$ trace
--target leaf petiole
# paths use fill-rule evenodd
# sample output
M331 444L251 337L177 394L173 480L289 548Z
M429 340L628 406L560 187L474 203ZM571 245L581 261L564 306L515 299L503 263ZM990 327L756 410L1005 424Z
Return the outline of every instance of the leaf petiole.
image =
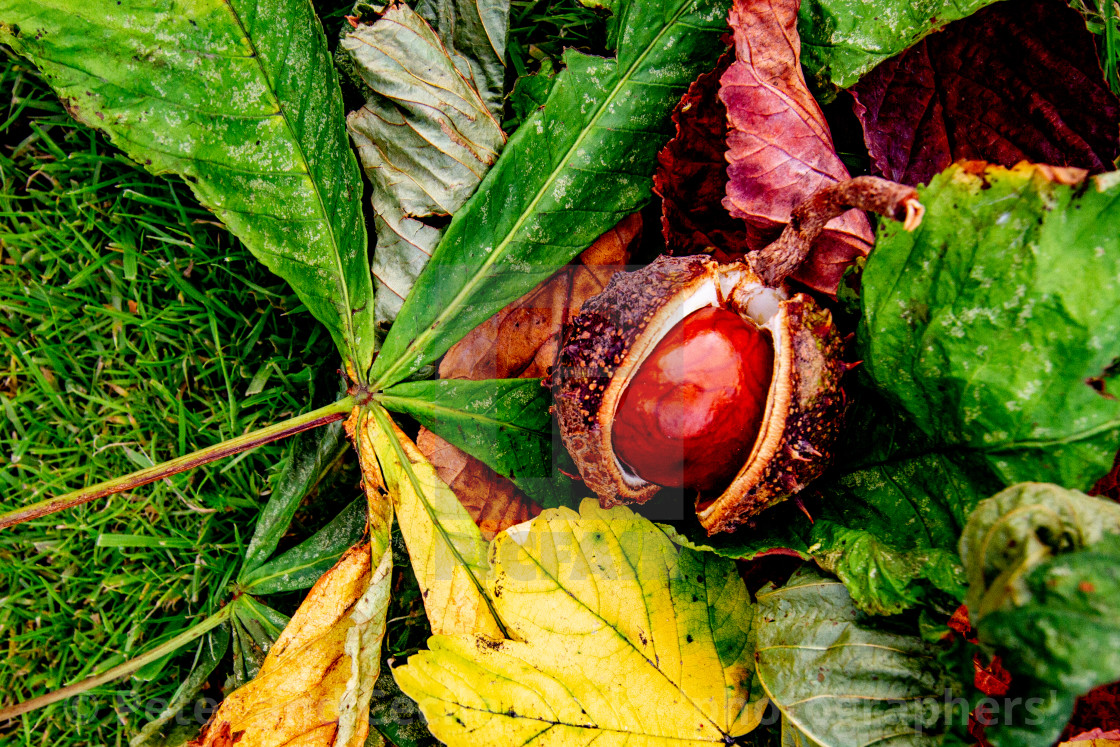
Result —
M160 659L174 652L220 625L238 608L239 600L235 601L164 643L141 655L99 674L38 697L28 700L5 709L0 710L0 724L10 721L24 714L64 700L137 671L144 666Z
M132 489L211 462L342 419L362 401L358 396L351 395L326 406L273 425L250 432L180 457L166 461L124 476L115 478L63 495L28 505L0 515L0 530L123 491Z

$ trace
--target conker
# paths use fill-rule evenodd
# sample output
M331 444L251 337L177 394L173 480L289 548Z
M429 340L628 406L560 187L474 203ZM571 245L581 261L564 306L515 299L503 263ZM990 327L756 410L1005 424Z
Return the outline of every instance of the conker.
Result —
M808 294L794 292L783 280L800 265L829 221L854 207L904 221L903 229L914 230L924 211L913 188L868 176L828 185L796 207L779 240L736 261L719 263L704 255L662 256L639 270L615 274L601 294L588 299L565 328L551 376L554 410L562 439L588 489L598 495L602 507L647 501L666 486L696 489L696 517L710 535L753 523L764 510L802 491L827 469L847 406L840 382L848 366L842 358L844 340L829 311Z
M758 436L773 371L773 348L768 334L734 312L716 307L707 307L689 314L666 334L639 367L620 400L613 423L613 443L616 455L642 479L659 485L708 491L727 486L740 468Z

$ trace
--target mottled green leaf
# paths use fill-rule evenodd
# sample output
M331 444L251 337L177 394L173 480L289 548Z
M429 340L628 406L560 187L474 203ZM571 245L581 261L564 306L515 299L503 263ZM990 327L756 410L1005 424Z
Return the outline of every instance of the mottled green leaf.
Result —
M894 614L919 604L927 597L930 587L946 594L948 598L958 603L963 600L966 592L965 575L955 552L939 548L917 547L902 549L889 543L890 533L877 534L864 530L844 527L829 521L818 521L812 532L814 542L811 551L819 566L839 577L861 610L875 614Z
M1023 581L1023 596L1014 606L989 613L977 626L980 642L997 650L1012 675L1012 697L1022 697L1030 709L1032 699L1043 718L1006 719L1007 723L986 729L986 738L996 747L1046 747L1054 743L1073 712L1075 699L1092 689L1120 679L1120 618L1117 614L1117 601L1120 597L1120 535L1110 535L1093 546L1050 559L1034 568Z
M514 129L519 126L535 112L544 106L556 80L557 72L551 58L545 58L542 62L538 72L530 75L523 75L517 79L509 98L513 119L512 125Z
M244 558L238 581L243 581L246 575L260 567L272 555L290 525L292 518L304 497L323 478L349 446L343 435L341 421L322 427L300 433L293 437L288 460L276 483L267 503L261 512Z
M1005 484L1036 479L1086 489L1110 469L1120 438L1120 380L1116 373L1120 354L1120 286L1120 179L1116 173L1094 177L1079 187L1054 182L1054 171L1026 165L1010 170L957 165L938 176L919 194L928 211L921 226L910 234L885 221L863 275L862 358L875 383L910 413L917 425L939 444L967 449L981 456Z
M326 325L340 351L361 378L372 360L374 345L372 284L367 260L367 236L361 208L361 180L344 130L341 94L321 26L308 0L171 0L160 4L131 1L92 5L75 0L0 0L0 40L34 61L75 118L107 133L112 142L154 173L181 174L199 199L268 267L289 282L313 315Z
M758 725L765 703L754 684L751 637L753 614L746 588L730 560L675 547L652 523L621 506L606 511L588 499L577 513L569 509L546 510L525 531L501 533L491 545L489 593L515 640L494 640L479 636L432 636L428 651L413 656L393 673L403 691L418 702L434 735L449 745L476 745L481 734L490 745L630 744L687 746L724 745Z
M969 587L967 602L973 624L982 621L987 614L1006 607L1025 603L1030 596L1024 577L1037 565L1055 556L1093 546L1109 535L1120 534L1120 504L1049 484L1027 483L1011 487L982 502L972 514L960 539L960 555L967 571Z
M469 78L464 77L432 28L405 4L393 3L371 23L363 23L344 34L339 46L350 58L354 70L369 88L366 105L347 116L347 126L357 148L362 165L371 183L377 245L372 268L377 283L376 316L378 323L392 321L442 235L442 223L462 206L499 155L506 136Z
M359 541L364 533L367 519L366 498L360 497L352 502L330 522L305 541L243 576L238 583L253 594L269 594L312 587L319 577L337 563L344 552Z
M441 379L432 381L402 383L387 390L379 401L388 409L410 415L435 433L511 480L529 496L545 507L567 504L571 481L553 469L553 445L552 422L549 413L550 395L539 379L480 380Z
M879 63L905 50L922 38L951 22L968 16L996 0L925 0L902 3L891 0L806 0L801 5L798 22L798 30L802 43L802 63L810 78L847 88Z
M725 29L727 3L723 0L635 0L621 3L617 11L625 26L616 58L604 59L569 50L563 55L566 68L559 76L545 107L518 129L474 196L455 215L430 262L417 281L377 359L373 375L379 388L395 383L441 355L462 336L545 279L648 198L657 150L667 136L671 110L694 76L711 67L720 51L718 37Z
M505 63L510 7L510 0L418 0L415 10L432 24L449 50L455 54L456 63L465 75L471 78L493 116L499 119L502 113L506 71Z
M192 703L227 652L230 640L230 629L223 624L209 633L201 639L190 666L189 673L173 694L167 704L158 715L145 723L143 727L129 742L130 747L141 747L162 742L161 733L184 707L189 709Z
M814 572L799 572L781 589L766 588L757 595L756 624L756 658L760 683L791 725L805 738L825 747L875 744L913 747L939 745L946 725L945 699L954 686L937 663L935 649L914 633L890 630L860 616L842 583Z

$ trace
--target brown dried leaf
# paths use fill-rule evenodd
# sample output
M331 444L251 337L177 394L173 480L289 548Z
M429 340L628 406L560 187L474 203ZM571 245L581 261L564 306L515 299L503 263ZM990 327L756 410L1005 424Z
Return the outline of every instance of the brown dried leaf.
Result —
M1083 168L1093 173L1107 170L1120 151L1120 102L1108 89L1095 52L1093 39L1079 13L1060 0L993 5L928 37L900 55L880 64L851 89L875 171L887 178L912 185L924 183L957 159L983 160L1010 167L1022 160Z
M599 293L614 274L624 268L629 259L631 247L641 235L641 215L636 213L625 218L604 234L575 260L532 291L493 316L449 349L440 366L440 377L479 380L495 378L541 378L555 360L559 334L565 322L577 313L585 300Z
M383 634L384 615L377 619L367 614L382 595L387 603L388 576L391 572L391 552L384 555L378 569L372 569L370 544L353 547L313 587L271 649L255 679L227 696L192 747L222 747L234 743L241 747L268 747L297 744L307 747L362 746L368 733L368 705L380 658L375 655L373 664L352 662L351 650L364 656L370 653L365 645L366 626L380 627ZM378 651L381 638L374 630ZM355 671L362 670L355 682Z
M822 187L850 177L836 153L824 114L809 92L800 67L800 41L796 28L799 0L736 0L730 14L737 59L721 78L720 98L726 107L731 128L727 141L728 181L724 205L734 217L742 218L759 231L776 230L788 221L794 207ZM870 252L874 239L867 217L859 211L851 211L829 223L810 256L792 277L818 290L834 294L845 268L857 258Z
M484 537L489 540L507 528L531 519L540 513L540 507L528 499L507 479L498 475L479 460L467 454L430 431L422 428L415 443L435 467L437 475L451 488L479 527Z

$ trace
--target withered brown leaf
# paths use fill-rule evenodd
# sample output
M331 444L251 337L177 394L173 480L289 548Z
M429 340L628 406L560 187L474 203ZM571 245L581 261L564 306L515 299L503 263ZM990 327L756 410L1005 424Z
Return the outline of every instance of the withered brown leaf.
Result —
M1093 173L1107 170L1120 153L1120 102L1107 86L1088 31L1080 14L1061 0L1038 0L1016 4L997 3L928 37L900 55L880 64L851 89L875 172L889 179L912 185L923 184L954 161L964 159L986 160L1009 168L1020 160L1086 169Z
M631 248L641 236L642 222L640 214L636 213L625 218L604 234L575 260L532 291L498 313L470 333L448 351L439 368L440 377L478 380L496 378L543 378L555 360L560 332L568 319L577 314L584 301L600 292L614 274L623 269L629 260ZM425 429L421 429L416 444L434 467L439 477L449 485L488 538L510 526L532 518L540 512L540 507L521 493L509 480L497 474L483 463Z
M800 67L800 41L796 28L799 0L735 0L730 15L737 59L722 76L719 96L727 110L730 129L727 140L728 182L723 204L733 217L741 218L760 231L778 230L788 221L793 208L823 186L849 178L848 171L836 153L829 128L820 107L809 92ZM871 250L874 239L867 217L859 211L851 211L830 222L809 256L792 277L817 290L834 294L845 267Z

